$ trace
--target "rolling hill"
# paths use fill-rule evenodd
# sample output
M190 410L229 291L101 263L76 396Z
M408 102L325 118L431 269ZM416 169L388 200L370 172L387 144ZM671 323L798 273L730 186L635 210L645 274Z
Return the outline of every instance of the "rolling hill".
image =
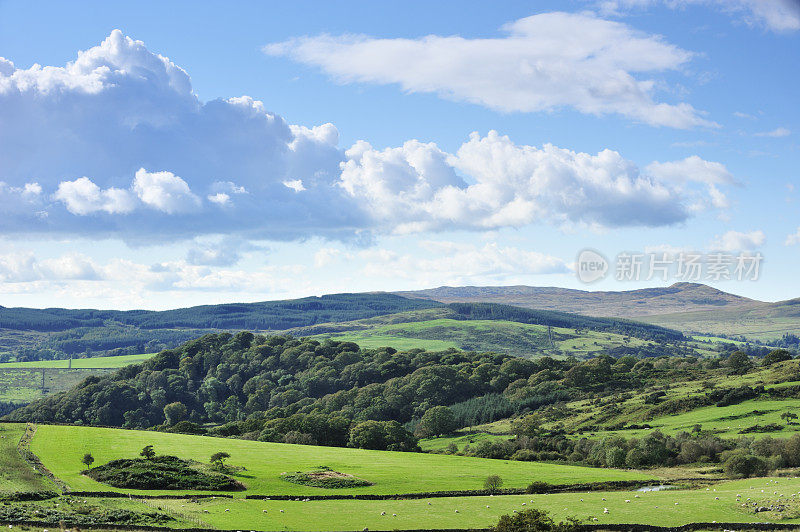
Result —
M459 287L441 287L425 290L394 292L405 297L429 299L445 303L466 302L492 302L534 309L577 313L592 316L628 318L679 330L686 333L741 335L760 340L774 340L785 334L800 334L800 298L773 303L755 300L729 293L699 283L676 283L671 286L623 291L590 291L552 287L514 286L482 287L473 286Z

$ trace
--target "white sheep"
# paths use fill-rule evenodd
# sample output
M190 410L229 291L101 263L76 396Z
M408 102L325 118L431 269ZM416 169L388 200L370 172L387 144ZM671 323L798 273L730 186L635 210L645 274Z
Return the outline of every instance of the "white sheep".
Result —
M609 509L608 508L604 508L603 512L604 514L608 514L609 513Z
M458 511L456 508L455 513L459 513L459 509Z
M380 515L383 516L387 515L386 514L385 510L384 512L383 510Z

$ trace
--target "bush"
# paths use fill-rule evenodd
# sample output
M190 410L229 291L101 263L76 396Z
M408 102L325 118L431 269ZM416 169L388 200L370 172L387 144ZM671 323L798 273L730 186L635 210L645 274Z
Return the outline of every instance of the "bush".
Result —
M756 476L763 476L767 474L769 468L766 461L756 456L741 454L735 454L729 458L725 463L724 468L726 475L730 478L744 478Z
M115 460L82 473L95 480L118 488L135 489L183 489L218 491L226 491L243 490L245 486L228 476L217 473L208 473L199 469L199 465L173 456L161 456L150 459L125 459Z
M497 524L491 530L498 532L571 532L578 529L579 524L576 518L568 518L566 522L555 523L547 514L547 512L537 509L530 509L514 514L501 516Z
M526 487L526 493L531 494L535 494L548 493L552 489L552 485L546 482L540 481L534 481Z
M484 489L494 492L498 490L502 487L503 483L502 478L498 475L495 474L488 476L484 482Z
M374 484L368 481L351 475L330 470L323 467L320 471L308 472L299 472L282 476L283 479L290 482L307 486L330 489L337 489L370 486Z

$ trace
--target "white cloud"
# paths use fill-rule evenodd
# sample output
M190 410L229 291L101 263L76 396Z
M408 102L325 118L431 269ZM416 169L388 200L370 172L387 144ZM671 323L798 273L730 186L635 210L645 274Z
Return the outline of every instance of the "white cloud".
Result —
M488 243L480 247L473 245L441 241L429 241L422 244L429 252L421 256L414 254L402 254L383 249L372 249L359 252L359 258L364 261L363 274L367 276L396 279L413 279L418 286L499 282L534 275L569 273L569 269L566 263L560 258L533 251L512 247L502 247L495 243Z
M680 69L691 59L692 53L666 42L663 38L637 31L622 23L600 19L590 14L554 12L530 16L505 25L502 29L507 35L496 38L469 38L432 35L416 39L382 39L359 35L302 37L264 46L265 54L286 56L305 64L318 66L340 83L398 84L406 92L434 93L446 99L473 103L503 112L538 112L568 107L593 115L618 114L649 125L682 128L714 125L690 105L683 102L672 104L657 101L654 96L657 81L645 75Z
M283 182L283 185L295 191L296 192L300 192L306 190L301 179L296 179L294 180L287 180Z
M752 250L762 246L766 242L766 237L764 232L760 230L756 230L749 232L739 232L731 230L718 237L708 245L710 250L717 251L726 251L731 252Z
M263 103L245 96L201 103L192 91L188 74L166 58L147 50L143 44L114 31L102 44L78 55L77 60L64 66L18 69L6 61L0 70L0 182L0 231L6 235L55 234L99 238L122 238L137 245L190 239L200 235L227 233L243 239L303 240L314 236L367 243L378 234L460 229L483 231L539 223L601 227L667 225L684 221L695 212L687 205L702 196L709 205L724 206L722 187L731 180L724 166L695 157L679 162L691 172L685 180L669 176L671 163L657 163L655 175L641 171L617 152L605 149L594 155L548 145L538 147L519 145L493 131L481 138L476 132L454 153L447 153L434 144L411 139L400 146L378 150L361 140L345 151L338 149L339 133L332 123L309 127L287 124L282 118L267 112ZM559 53L633 68L664 68L682 52L654 38L635 34L626 26L586 17L587 45L557 52L561 42L550 30L536 37L546 53ZM484 46L529 45L533 29L542 27L541 18L515 22L504 42ZM552 23L575 22L568 15L557 14ZM604 38L614 43L613 52L601 47ZM698 191L697 183L706 184L708 191Z
M207 199L211 202L222 206L230 203L230 195L225 193L218 193L214 194L208 194Z
M189 212L200 206L200 199L192 193L187 183L181 178L168 171L156 172L148 172L143 167L136 172L132 187L141 201L152 208L171 214L181 212Z
M86 256L75 253L69 253L50 259L37 259L32 251L11 251L0 255L0 281L7 283L26 283L40 281L86 280L97 280L101 278L93 262Z
M603 13L610 14L619 14L624 11L636 8L646 8L656 4L661 4L671 8L682 8L692 5L706 5L739 17L743 21L749 25L762 27L778 33L800 30L800 4L795 0L600 0L599 4Z
M333 263L342 255L342 251L336 248L326 247L318 250L314 256L314 264L316 268L323 268Z
M195 239L193 246L189 248L186 257L186 262L191 265L196 266L230 266L239 262L245 252L265 249L235 237L225 236L216 238L203 238Z
M693 155L682 160L661 163L657 161L650 164L645 168L646 172L661 180L676 182L682 182L691 181L715 185L724 184L732 184L736 182L731 174L722 163L704 160L697 155Z
M613 151L606 149L595 155L570 151L549 145L539 148L517 144L491 130L484 138L474 132L454 155L442 151L434 144L408 140L402 147L376 150L362 140L345 153L348 160L342 164L341 186L352 196L370 207L377 224L387 224L395 234L454 228L484 230L505 227L518 227L537 222L549 222L557 224L582 224L594 227L639 226L667 225L685 220L690 214L684 204L699 193L685 181L715 184L733 180L724 168L698 158L680 162L674 167L664 163L657 163L655 175L642 175L635 164ZM687 166L687 172L677 173L676 167ZM469 177L474 183L463 182L461 175Z
M148 50L145 45L115 30L98 46L79 53L76 60L63 66L38 66L19 70L11 61L0 60L0 175L6 184L0 188L0 231L7 235L39 233L123 238L138 242L180 239L222 231L245 233L257 238L296 239L315 235L347 239L367 219L356 205L344 206L345 196L335 184L343 155L335 145L339 134L331 123L311 128L289 125L280 117L266 111L263 103L246 96L202 102L194 95L188 74L165 57ZM306 190L301 198L281 183L300 178ZM17 200L34 175L42 192L37 198L31 185L23 202ZM228 194L227 209L217 208L224 198L216 194ZM333 210L322 207L336 201L344 208ZM210 196L218 201L201 201Z
M128 191L116 188L110 188L103 190L87 177L82 177L72 181L64 181L58 184L58 188L54 195L55 199L64 203L68 211L76 215L87 215L102 211L111 214L126 214L131 212L135 209L136 201Z
M788 246L796 245L800 244L800 228L799 226L797 230L795 233L788 235L785 241L785 245Z
M768 137L777 138L789 136L792 132L787 128L783 127L779 127L775 129L770 131L762 132L755 133L754 136L761 137Z

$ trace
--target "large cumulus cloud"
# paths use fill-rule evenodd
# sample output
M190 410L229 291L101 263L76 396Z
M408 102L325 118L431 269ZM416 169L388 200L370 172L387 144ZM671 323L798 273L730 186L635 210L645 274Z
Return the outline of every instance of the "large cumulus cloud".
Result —
M11 61L0 58L0 231L6 234L68 234L148 242L226 233L245 239L259 238L289 240L319 236L335 239L367 239L374 233L401 233L458 229L481 230L542 222L606 227L667 225L683 221L696 212L688 207L730 181L708 178L709 170L726 176L725 166L695 158L674 166L662 162L643 171L616 151L605 150L593 155L547 145L540 147L520 145L497 133L474 134L454 153L447 153L433 143L411 140L398 147L376 148L364 140L341 150L337 128L330 123L312 127L293 125L267 110L262 102L245 96L201 102L193 92L188 74L165 57L148 50L144 44L115 31L98 46L79 53L77 59L64 66L17 68Z

